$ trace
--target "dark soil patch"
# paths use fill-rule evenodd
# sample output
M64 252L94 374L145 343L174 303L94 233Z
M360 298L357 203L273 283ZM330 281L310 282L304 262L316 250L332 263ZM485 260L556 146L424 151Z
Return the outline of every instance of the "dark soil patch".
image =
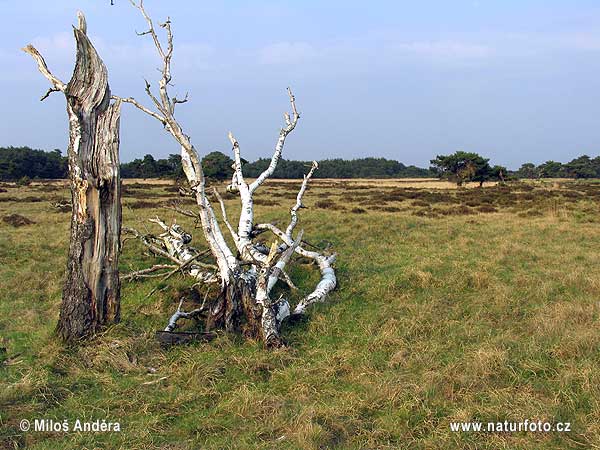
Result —
M44 200L43 198L30 196L20 198L11 196L9 197L0 197L0 202L5 202L26 203L33 203L40 202Z
M271 194L271 196L276 197L278 197L290 199L295 199L297 196L297 192L275 192Z
M543 213L541 211L532 209L527 211L519 212L517 215L520 217L539 217L543 216Z
M159 192L155 192L149 191L150 192L134 191L129 191L121 192L125 198L143 199L156 198L170 198L174 197L174 194L170 193Z
M253 203L256 205L269 206L277 206L279 205L279 201L275 200L265 199L255 199Z
M471 208L467 206L463 205L459 205L459 206L441 210L438 211L439 214L447 216L456 215L456 216L461 215L470 215L475 214L475 211Z
M561 193L563 197L571 199L579 199L585 196L581 193L577 191L567 190L566 191L562 191Z
M495 207L491 205L482 205L476 208L477 210L478 211L482 213L491 213L498 212L498 209Z
M330 209L336 207L337 205L334 201L330 200L320 200L315 203L315 207L325 209Z
M352 191L361 190L368 190L372 188L370 186L360 185L349 185L344 189Z
M28 218L24 216L17 214L10 214L12 215L4 216L2 221L14 227L19 227L28 225L35 224L35 222Z
M45 192L53 192L58 191L63 189L63 187L55 185L41 185L33 187L36 191Z
M315 207L322 209L333 210L342 211L347 209L343 206L338 204L331 200L320 200L315 203Z
M133 209L141 209L160 208L161 206L162 205L158 202L152 202L141 200L130 203L128 203L127 206Z
M160 188L164 188L166 184L152 183L139 183L135 183L127 184L123 184L122 188L127 189L145 189Z
M436 218L440 215L435 211L431 209L420 209L412 212L412 215L422 217Z

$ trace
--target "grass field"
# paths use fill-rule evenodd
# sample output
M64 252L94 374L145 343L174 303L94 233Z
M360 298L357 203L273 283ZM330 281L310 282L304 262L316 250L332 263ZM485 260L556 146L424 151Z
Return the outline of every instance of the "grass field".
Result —
M36 223L17 227L0 221L0 347L7 349L0 353L0 448L64 449L101 448L146 449L298 449L329 448L368 449L496 449L579 449L600 447L600 208L600 183L567 181L530 182L476 189L447 189L430 180L425 183L349 182L316 179L306 196L300 224L308 241L322 247L330 242L338 253L339 288L327 302L310 310L307 321L283 328L290 347L268 352L259 344L224 335L209 343L163 349L154 341L154 331L163 328L189 282L184 277L123 284L122 321L85 346L67 349L54 338L67 247L69 215L50 206L50 201L69 197L65 186L44 184L22 187L1 185L0 218L20 213ZM133 182L124 187L124 225L156 231L146 219L157 214L169 222L176 214L160 206L178 195L170 184ZM571 422L571 432L461 433L450 430L451 421L525 421ZM286 221L299 183L271 180L256 199L258 219ZM120 421L120 433L20 432L20 419ZM154 262L135 241L126 241L120 265L123 271L147 267ZM317 271L299 261L291 273L302 293L308 291L319 277ZM194 234L197 247L204 247L200 233L187 218L177 217ZM235 218L237 203L233 197L225 200Z

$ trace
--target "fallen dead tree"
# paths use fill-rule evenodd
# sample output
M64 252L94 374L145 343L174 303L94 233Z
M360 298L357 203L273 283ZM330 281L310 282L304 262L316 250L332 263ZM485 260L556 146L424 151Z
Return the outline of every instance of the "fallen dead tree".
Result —
M156 236L151 234L142 234L136 229L125 227L124 232L140 240L145 247L155 256L161 256L170 260L176 264L158 264L148 268L133 272L123 276L123 280L133 280L147 278L162 277L166 279L175 273L179 272L189 275L199 282L208 283L215 283L219 281L217 274L218 266L204 262L199 259L208 255L211 251L200 252L190 245L192 236L183 230L179 224L175 223L168 227L159 217L149 220L160 226L164 232ZM164 272L165 268L169 270Z
M292 314L303 314L311 304L323 301L336 285L336 276L333 266L335 255L307 249L302 241L303 231L296 232L303 197L313 174L317 167L315 162L304 178L290 215L290 222L284 230L267 223L257 223L254 216L254 195L274 172L282 153L287 136L294 130L300 118L293 93L288 89L292 114L284 114L285 124L278 135L270 165L258 178L250 183L244 179L239 144L231 132L229 136L235 161L232 170L232 180L227 191L238 194L242 209L236 227L231 223L221 196L215 191L225 229L229 234L234 247L228 244L208 196L203 171L197 151L175 117L176 105L187 102L187 96L181 100L169 94L171 80L171 61L173 54L173 38L170 19L159 25L166 32L166 44L159 39L152 20L146 12L142 2L130 1L140 11L148 27L147 31L138 34L150 36L162 61L161 77L158 83L158 96L153 92L151 84L146 80L146 92L153 105L150 109L133 98L120 99L157 120L181 147L182 165L198 207L198 216L203 234L214 262L214 268L199 266L197 259L189 264L188 272L204 282L213 282L213 275L221 288L215 298L208 299L202 310L195 313L182 311L180 306L169 322L166 331L172 331L177 328L179 320L203 315L205 332L220 328L230 331L240 331L246 335L263 340L268 347L280 347L284 342L280 335L280 327L283 320ZM294 253L314 261L321 274L321 279L313 291L304 297L292 310L288 300L282 297L272 298L271 294L274 287L280 280L293 286L285 270ZM155 222L164 230L156 239L149 239L138 234L148 248L169 259L180 266L194 259L194 253L190 251L188 234L176 225L168 226L157 218ZM268 247L256 239L259 233L272 233L273 243ZM204 280L207 273L212 275Z

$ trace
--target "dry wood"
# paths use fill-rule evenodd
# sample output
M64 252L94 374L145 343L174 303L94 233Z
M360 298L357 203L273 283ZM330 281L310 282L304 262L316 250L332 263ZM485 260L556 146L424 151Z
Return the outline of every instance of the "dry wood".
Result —
M292 113L284 113L285 125L280 130L269 166L250 185L244 180L240 145L231 132L229 134L234 160L232 179L227 191L238 193L241 210L236 230L229 220L224 201L215 189L214 194L220 206L223 221L235 246L230 247L222 231L205 189L205 178L197 151L175 117L175 106L187 101L187 95L181 100L170 96L168 89L172 80L171 61L173 54L173 37L170 19L159 25L166 33L166 43L161 42L153 22L141 1L130 0L145 20L147 30L137 34L151 37L162 63L157 95L153 92L151 84L146 80L146 92L153 106L148 107L131 97L122 99L159 122L181 147L182 166L198 206L198 214L185 210L179 212L199 219L205 240L216 264L214 275L220 281L221 293L198 310L187 313L181 310L181 303L160 338L170 340L163 334L172 332L178 325L178 319L196 317L201 312L206 315L205 329L224 328L229 331L240 330L246 334L264 341L268 347L277 347L284 344L279 331L281 323L290 313L289 302L283 298L271 299L271 292L279 279L291 286L295 287L284 270L294 253L310 258L318 265L322 278L312 293L306 296L293 310L301 315L310 304L324 299L337 285L333 266L335 255L326 255L302 248L302 231L294 238L293 234L298 222L298 215L308 183L317 167L316 162L304 178L295 204L291 210L291 220L285 232L270 224L256 225L254 217L254 194L274 172L281 157L287 136L295 129L300 117L292 90L287 88ZM159 219L153 219L165 232L158 237L162 244L147 236L138 235L151 251L182 263L194 257L188 245L191 237L175 224L168 226ZM263 231L271 231L281 243L273 242L269 249L255 239Z
M50 72L42 55L31 44L23 49L35 59L41 73L47 78L51 85L43 100L52 92L62 92L66 97L69 126L68 157L72 204L71 232L68 261L59 321L57 331L66 340L78 340L91 335L101 327L119 321L120 311L120 284L118 271L119 245L121 226L121 202L119 166L119 127L121 99L116 99L112 104L107 70L87 35L87 26L84 15L80 12L78 16L78 26L73 29L77 47L76 62L71 80L66 85Z

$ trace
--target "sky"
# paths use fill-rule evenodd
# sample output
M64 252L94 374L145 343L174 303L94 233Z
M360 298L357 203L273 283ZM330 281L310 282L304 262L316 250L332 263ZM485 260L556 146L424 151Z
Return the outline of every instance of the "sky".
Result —
M582 154L600 155L600 3L596 0L423 0L417 1L289 0L145 1L145 7L156 23L170 17L175 38L172 94L181 97L189 92L189 102L178 106L176 116L201 155L214 150L231 153L227 132L232 131L240 143L243 158L251 160L271 155L289 103L285 88L292 86L302 116L296 130L288 138L283 157L303 160L333 158L384 157L425 167L434 156L460 150L477 152L508 168L518 168L523 162L567 161ZM49 86L22 47L31 42L42 53L54 74L67 83L72 73L75 49L71 25L76 23L76 10L86 13L89 35L108 69L111 89L116 96L132 96L149 106L144 90L144 78L157 85L160 62L149 36L136 36L147 28L139 12L126 0L84 0L0 0L3 22L0 45L0 145L66 150L68 139L64 96L55 93L43 102L38 101ZM124 104L121 123L121 161L129 161L149 153L157 158L180 152L176 143L155 120Z

